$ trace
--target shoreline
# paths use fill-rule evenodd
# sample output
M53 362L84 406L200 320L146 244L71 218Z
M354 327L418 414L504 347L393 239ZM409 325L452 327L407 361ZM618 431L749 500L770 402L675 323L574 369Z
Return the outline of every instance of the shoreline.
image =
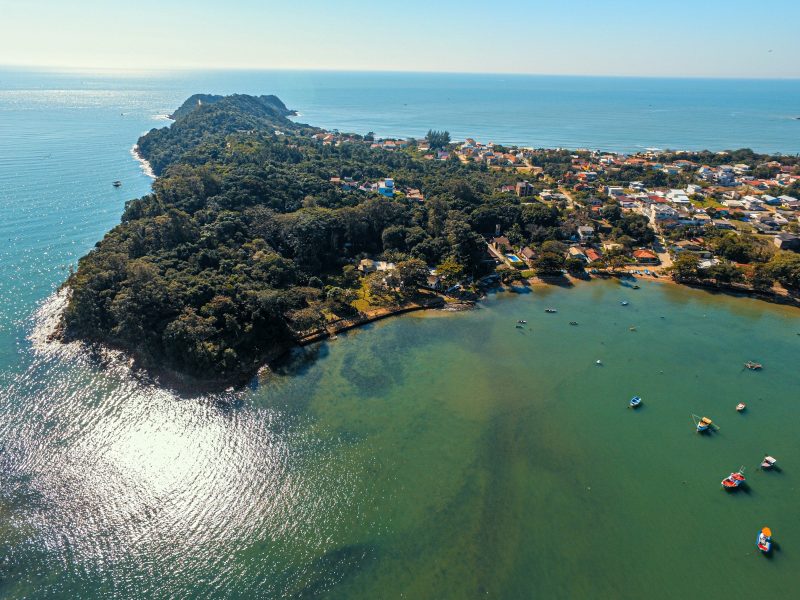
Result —
M153 171L151 164L140 154L138 144L135 144L131 147L130 152L131 156L138 162L143 173L148 177L155 180L156 176Z
M438 294L428 300L407 302L398 306L382 307L353 319L343 319L298 338L290 346L279 348L254 360L252 367L226 379L201 380L174 370L154 365L145 360L134 350L118 347L108 342L65 339L62 327L63 312L68 305L70 289L64 286L45 299L33 314L34 325L28 337L35 352L50 355L60 359L81 354L88 356L97 355L105 362L125 369L131 377L148 382L158 387L170 389L181 395L196 396L204 393L230 391L243 388L255 381L261 381L264 372L274 371L276 366L287 359L294 350L329 340L335 340L338 334L393 317L411 313L433 310L444 312L455 312L477 308L489 289L511 290L514 286L499 284L485 289L475 302L450 302ZM800 308L800 299L788 295L760 292L752 289L693 282L678 282L665 275L656 277L621 271L616 273L589 274L584 278L567 275L549 278L534 277L522 280L522 285L534 288L548 286L567 288L597 280L643 280L738 297L748 297L774 304Z
M590 275L584 278L567 275L549 278L532 277L524 280L533 287L540 286L566 286L571 287L579 283L589 283L593 280L608 280L614 278L620 280L628 279L633 281L642 280L715 293L724 294L736 297L747 297L773 304L800 308L800 298L785 294L767 291L760 291L744 286L737 286L733 284L718 284L702 281L679 282L664 274L657 276L641 274L635 274L629 271L621 271L614 273L609 272Z

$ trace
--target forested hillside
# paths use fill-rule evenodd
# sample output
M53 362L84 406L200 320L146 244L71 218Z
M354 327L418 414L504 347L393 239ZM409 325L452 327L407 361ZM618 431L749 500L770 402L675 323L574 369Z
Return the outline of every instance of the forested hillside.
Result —
M134 352L144 365L170 368L200 379L226 380L251 372L266 358L290 347L297 335L330 316L353 312L354 291L363 284L353 266L363 256L392 259L418 278L422 267L444 264L449 274L477 275L486 249L481 234L492 234L497 223L538 242L571 233L559 228L558 211L539 203L522 206L514 195L496 192L500 184L518 179L510 174L452 160L426 161L412 150L389 151L371 148L369 143L324 144L311 136L321 130L287 120L288 109L276 98L235 95L204 103L193 101L191 110L182 110L171 127L152 130L138 141L139 150L158 174L152 194L128 202L121 221L80 263L67 282L73 293L64 320L66 337L105 342ZM426 201L409 200L399 191L390 199L371 190L351 189L330 179L347 178L362 182L377 181L393 176L398 190L413 187L423 191Z

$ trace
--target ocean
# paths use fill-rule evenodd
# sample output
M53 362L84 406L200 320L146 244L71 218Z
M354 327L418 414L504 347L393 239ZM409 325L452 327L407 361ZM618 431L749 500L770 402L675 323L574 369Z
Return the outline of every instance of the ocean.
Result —
M364 598L582 597L659 598L760 594L790 598L800 583L800 526L793 495L800 457L796 398L800 314L794 309L647 281L639 291L608 282L496 294L470 313L411 315L382 322L298 353L267 381L224 394L186 398L130 375L123 360L87 355L74 347L54 348L35 336L54 310L53 293L79 258L117 222L127 200L149 192L151 181L130 153L139 134L170 122L164 117L192 93L275 93L312 125L384 136L423 136L428 129L448 129L454 137L535 146L586 147L626 151L650 147L725 149L746 146L759 151L797 153L800 147L800 82L305 72L233 72L148 74L51 73L1 70L0 86L0 598L301 597ZM756 531L770 525L779 548L770 561L754 552ZM718 481L743 465L751 486L739 494L724 494ZM710 416L721 426L717 436L699 437L693 432L692 413ZM765 453L778 457L782 472L762 473L756 466ZM753 359L765 364L764 372L745 371L741 363ZM645 399L638 412L624 408L633 394ZM742 400L750 407L742 416L733 409ZM517 319L527 319L528 330L515 329Z

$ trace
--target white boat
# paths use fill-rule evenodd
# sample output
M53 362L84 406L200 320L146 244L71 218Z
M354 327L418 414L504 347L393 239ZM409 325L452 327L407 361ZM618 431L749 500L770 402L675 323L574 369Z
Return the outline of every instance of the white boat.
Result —
M636 396L632 398L631 398L629 402L629 406L632 408L636 408L640 406L642 404L642 400L640 396Z
M772 469L775 465L777 461L778 460L771 456L766 456L760 465L762 469Z

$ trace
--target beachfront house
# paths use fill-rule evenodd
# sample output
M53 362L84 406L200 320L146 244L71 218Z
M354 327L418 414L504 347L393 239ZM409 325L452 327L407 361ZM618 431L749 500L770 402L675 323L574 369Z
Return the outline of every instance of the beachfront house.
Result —
M658 256L652 251L648 249L637 249L632 253L633 257L637 264L644 265L656 265L660 263Z
M577 246L573 246L568 249L568 258L575 258L580 260L585 263L589 263L588 258L583 249Z
M527 246L521 250L520 254L523 260L531 267L536 256L536 252Z

